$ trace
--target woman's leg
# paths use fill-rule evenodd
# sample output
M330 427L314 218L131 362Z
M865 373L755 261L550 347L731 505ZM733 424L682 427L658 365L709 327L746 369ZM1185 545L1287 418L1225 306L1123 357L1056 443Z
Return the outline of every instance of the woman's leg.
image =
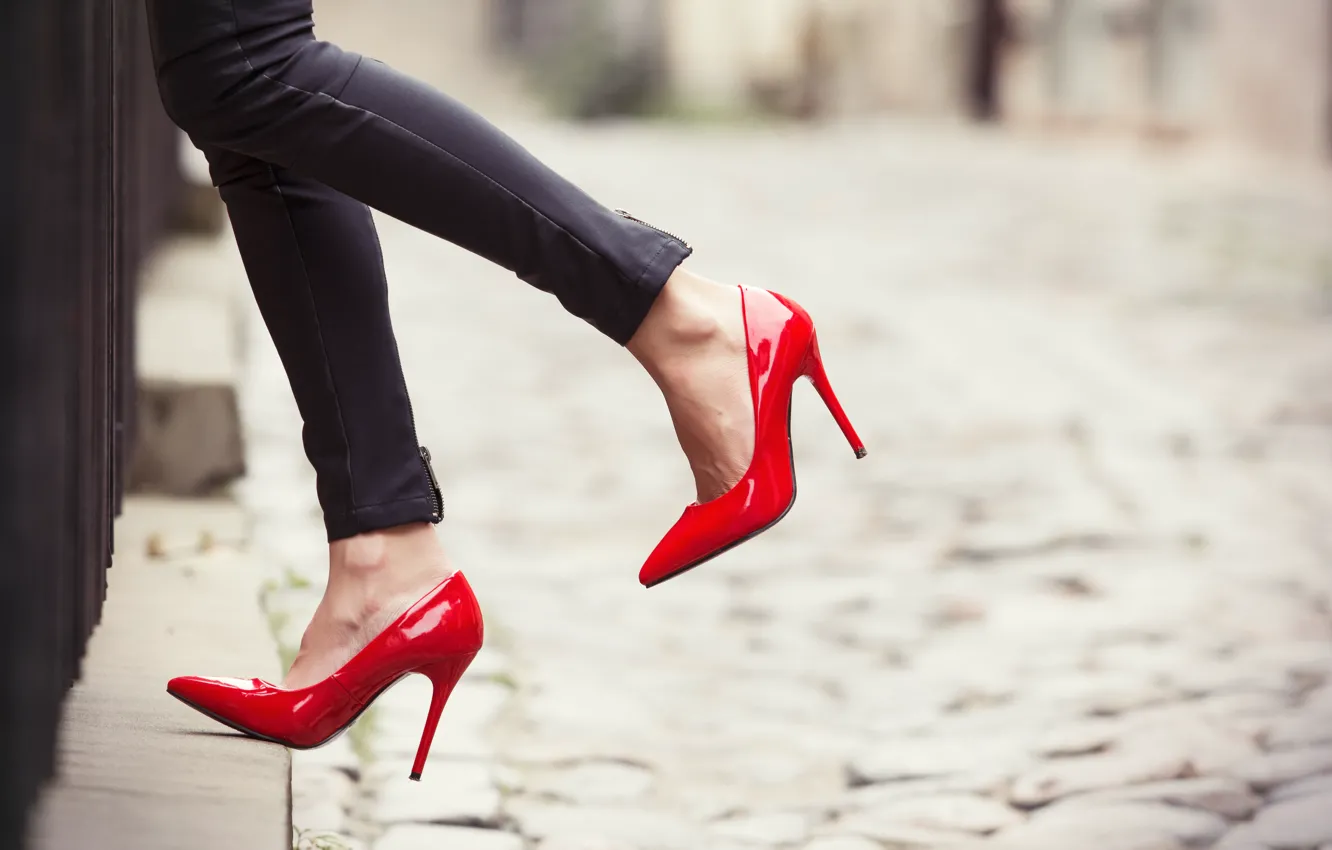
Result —
M241 154L203 145L213 180L225 202L254 296L283 364L304 423L303 437L306 453L317 474L317 489L330 541L371 529L438 520L440 511L420 453L390 318L386 280L375 227L368 208L318 182Z
M448 574L448 561L430 523L440 520L442 503L421 456L390 319L385 276L374 223L367 207L313 180L232 151L203 145L213 180L225 202L254 296L282 361L304 423L303 436L306 452L317 473L317 490L330 543L330 568L326 590L286 680L298 688L326 677L378 631Z
M514 270L522 279L556 295L566 308L630 349L660 385L696 479L700 502L722 493L742 475L752 451L752 415L738 293L676 269L691 250L683 242L610 212L538 161L501 132L453 100L376 62L313 39L311 0L148 0L150 27L163 99L169 111L198 141L289 168Z
M384 65L314 39L311 0L147 0L161 95L169 113L199 144L235 151L318 181L368 205L461 246L515 272L523 280L556 296L565 308L623 345L634 335L669 276L691 251L683 242L611 212L538 161L515 142L456 101Z
M379 435L380 407L341 403L346 381L401 385L385 309L363 313L349 305L382 298L382 274L365 211L347 206L341 192L509 268L634 353L661 385L704 500L723 492L742 475L752 450L753 420L737 291L676 270L690 250L682 241L604 209L461 104L377 63L313 39L310 0L147 0L161 94L169 112L214 159L228 155L241 178L221 181L252 277L272 301L268 321L298 393L306 390L307 446L331 493L341 494L345 523L330 521L332 588L341 556L351 562L346 574L408 557L442 570L442 553L411 529L430 531L408 513L421 510L422 477L405 473L402 434L369 467L377 493L395 493L402 501L362 500L357 452L368 449L358 435ZM304 683L316 671L327 672L375 631L372 617L346 612L331 615L333 641L306 636L314 661L289 678ZM325 299L319 283L307 277L313 267L335 276ZM347 294L359 284L375 288L374 293ZM284 250L273 251L273 240L290 237ZM399 432L404 420L388 399ZM376 342L364 346L366 321ZM365 611L385 612L384 604L366 604ZM347 471L333 469L341 456ZM291 310L304 311L303 326Z

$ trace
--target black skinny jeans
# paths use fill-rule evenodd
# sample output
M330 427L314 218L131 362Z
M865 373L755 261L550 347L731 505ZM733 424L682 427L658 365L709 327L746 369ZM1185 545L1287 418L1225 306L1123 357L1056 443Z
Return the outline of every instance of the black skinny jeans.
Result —
M439 521L443 508L418 444L388 309L386 280L376 231L367 205L500 264L528 283L555 295L568 312L581 317L621 345L633 335L669 276L690 252L688 245L605 209L465 106L379 62L314 39L311 0L146 0L159 89L167 112L205 154L226 206L258 306L283 362L304 422L304 449L317 474L318 494L330 540L404 523Z

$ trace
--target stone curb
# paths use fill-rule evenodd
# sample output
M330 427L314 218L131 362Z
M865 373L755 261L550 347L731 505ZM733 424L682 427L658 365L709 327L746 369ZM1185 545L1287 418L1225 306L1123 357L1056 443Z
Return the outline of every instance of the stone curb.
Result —
M104 619L93 636L80 679L67 700L60 732L58 777L46 791L33 818L31 850L61 850L72 847L136 850L291 847L289 754L285 748L241 737L171 698L164 689L169 677L185 674L248 675L269 676L277 672L277 656L257 604L258 569L245 553L242 514L233 503L132 498L116 529L118 554L111 570Z

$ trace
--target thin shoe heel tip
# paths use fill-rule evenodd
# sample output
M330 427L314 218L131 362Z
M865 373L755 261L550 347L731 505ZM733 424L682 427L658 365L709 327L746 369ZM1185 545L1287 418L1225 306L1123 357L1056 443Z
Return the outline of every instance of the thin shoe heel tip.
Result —
M417 782L421 781L421 772L411 772L409 778L411 781L415 781Z
M867 455L867 451L864 447L860 447L855 449L855 454L857 459L864 459Z

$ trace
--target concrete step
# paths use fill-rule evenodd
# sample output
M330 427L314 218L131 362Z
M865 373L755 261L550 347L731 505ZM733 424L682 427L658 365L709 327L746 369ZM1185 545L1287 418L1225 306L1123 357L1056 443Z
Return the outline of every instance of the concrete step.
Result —
M163 245L144 269L138 304L137 356L138 387L135 440L128 480L131 491L181 496L206 495L244 474L244 451L238 401L244 333L249 295L244 270L228 231L210 235L179 236Z
M164 686L171 676L189 674L273 677L279 675L277 650L258 603L260 572L244 553L244 518L236 504L218 501L192 502L138 497L129 500L117 528L117 549L102 623L94 633L79 682L68 697L61 723L57 775L34 812L30 850L64 850L95 847L101 850L233 850L279 850L292 847L290 816L290 758L287 749L241 737L168 696Z

